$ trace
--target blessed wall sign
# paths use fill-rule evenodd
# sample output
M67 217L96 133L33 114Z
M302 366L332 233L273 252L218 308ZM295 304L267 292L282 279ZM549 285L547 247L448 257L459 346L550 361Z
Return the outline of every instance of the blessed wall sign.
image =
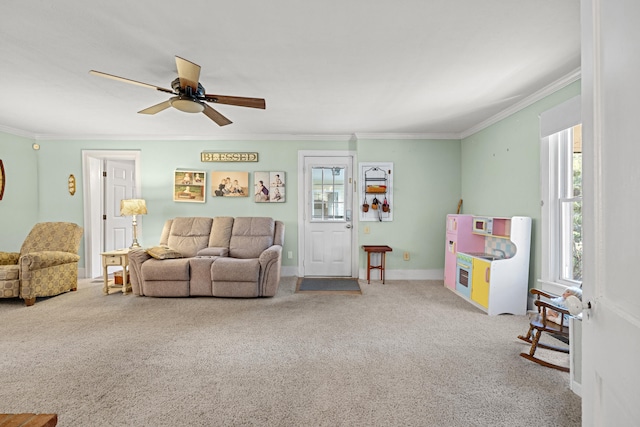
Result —
M258 152L201 152L201 162L258 162Z

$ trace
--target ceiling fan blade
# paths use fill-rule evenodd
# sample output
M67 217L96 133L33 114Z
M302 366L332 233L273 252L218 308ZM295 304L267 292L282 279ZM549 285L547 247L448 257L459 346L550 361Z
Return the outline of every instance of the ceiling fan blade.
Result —
M203 103L204 107L203 113L206 115L220 126L224 126L232 123L231 121L214 109L208 105Z
M152 115L164 110L172 105L171 104L171 100L168 100L163 102L147 108L140 111L137 113Z
M263 109L267 108L266 107L266 101L261 98L250 98L246 97L226 96L221 95L205 94L205 100L209 102L247 107Z
M176 93L172 90L168 89L149 84L129 79L117 76L102 72L94 70L90 70L89 73L94 75L111 79L144 87L155 89L164 92L174 94Z
M192 88L193 92L196 93L197 91L201 67L198 65L176 55L176 62L179 80L180 80L180 86L183 90L187 86Z

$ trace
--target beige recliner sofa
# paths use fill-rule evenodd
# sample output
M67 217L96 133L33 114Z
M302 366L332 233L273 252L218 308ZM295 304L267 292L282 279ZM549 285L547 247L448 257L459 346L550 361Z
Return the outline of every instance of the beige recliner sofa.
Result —
M211 296L220 297L271 297L275 295L280 281L282 247L284 242L284 224L267 217L179 217L165 222L160 241L160 247L134 250L129 253L130 275L134 295L162 297Z

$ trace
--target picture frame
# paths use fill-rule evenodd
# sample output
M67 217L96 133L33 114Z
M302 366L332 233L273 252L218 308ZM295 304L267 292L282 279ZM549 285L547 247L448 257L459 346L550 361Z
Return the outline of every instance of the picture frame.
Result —
M286 200L286 176L284 171L266 171L262 172L254 172L254 201L257 203L284 203Z
M249 197L249 172L243 171L211 171L211 193L212 197Z
M0 200L2 200L4 192L5 186L5 172L3 162L0 158Z
M206 171L186 170L174 170L173 189L173 201L178 202L187 202L204 203L206 200Z

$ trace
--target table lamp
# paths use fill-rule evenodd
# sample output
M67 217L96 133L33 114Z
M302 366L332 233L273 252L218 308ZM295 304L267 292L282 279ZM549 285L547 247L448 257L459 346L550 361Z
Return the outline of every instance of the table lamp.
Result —
M132 216L133 236L133 242L129 249L141 247L137 240L137 215L147 214L146 203L144 199L122 199L120 205L120 216Z

